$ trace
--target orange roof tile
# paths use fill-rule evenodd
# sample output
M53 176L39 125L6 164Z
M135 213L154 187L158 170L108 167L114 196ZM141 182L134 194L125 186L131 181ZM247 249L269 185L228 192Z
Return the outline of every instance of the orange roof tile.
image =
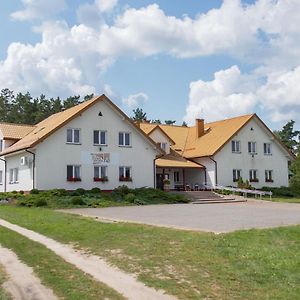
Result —
M196 126L189 127L172 125L158 125L175 143L171 148L179 152L183 157L190 158L212 156L224 146L236 132L237 132L249 121L256 115L254 114L250 114L229 119L218 121L205 124L205 134L199 138L196 135ZM141 127L144 131L150 132L152 128L158 124L147 124Z
M0 132L2 133L3 139L21 140L19 139L21 139L32 131L35 127L34 125L17 124L9 123L0 123Z

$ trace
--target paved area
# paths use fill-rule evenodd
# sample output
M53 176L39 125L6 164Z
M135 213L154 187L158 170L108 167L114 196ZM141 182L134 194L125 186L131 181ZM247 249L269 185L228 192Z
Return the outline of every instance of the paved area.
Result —
M94 208L74 209L64 210L65 212L78 214L97 218L104 221L123 221L135 223L140 223L159 226L204 231L219 233L235 231L240 229L265 228L300 224L300 204L274 203L272 202L251 200L247 202L241 203L209 204L185 204L163 205L140 206L126 207Z

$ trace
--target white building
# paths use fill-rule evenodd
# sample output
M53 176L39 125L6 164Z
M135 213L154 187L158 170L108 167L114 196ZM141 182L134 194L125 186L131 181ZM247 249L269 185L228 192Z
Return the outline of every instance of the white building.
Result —
M155 187L155 158L163 152L142 130L135 126L127 116L104 95L103 95L64 111L53 115L35 126L0 123L1 154L0 169L0 191L8 191L19 190L28 191L34 188L42 190L61 188L72 190L79 188L90 189L94 187L98 187L104 190L111 190L123 184L133 188L146 186Z
M139 124L141 129L156 142L161 144L167 155L156 160L157 172L157 187L161 187L164 178L170 180L172 189L200 188L204 185L213 186L219 185L228 186L236 186L239 177L249 181L253 187L258 188L265 186L272 187L288 186L288 163L294 159L293 154L284 146L256 114L252 114L205 124L203 119L197 119L193 127L163 125L144 123Z
M79 188L90 189L97 186L103 190L111 190L123 184L133 188L144 186L162 188L164 179L170 179L172 189L197 189L205 185L214 186L219 185L236 186L239 177L250 181L251 185L257 188L264 186L275 187L288 186L288 163L295 158L259 118L256 114L247 115L211 123L204 124L204 120L197 119L195 126L189 127L141 123L137 126L117 107L104 95L102 95L65 111L53 115L35 126L0 123L0 191L8 191L19 190L28 191L34 188L42 190L61 188L72 190Z

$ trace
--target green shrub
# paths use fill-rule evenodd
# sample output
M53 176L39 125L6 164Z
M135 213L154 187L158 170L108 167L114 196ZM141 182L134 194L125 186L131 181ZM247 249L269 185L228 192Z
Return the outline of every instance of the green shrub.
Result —
M37 189L32 189L30 192L30 194L39 194L39 190Z
M83 198L79 196L75 196L71 199L71 203L74 205L86 205L86 202L82 199Z
M92 194L97 194L101 193L101 189L97 187L92 188L90 191Z
M125 185L121 185L123 186L120 186L114 189L112 193L113 198L115 198L117 200L124 200L124 197L128 194L132 192L134 190L132 190Z
M132 193L128 193L130 194L125 195L124 199L125 201L130 203L134 203L134 202L136 198L136 196Z
M69 192L67 190L63 189L55 189L48 191L48 193L54 196L57 196L61 197L69 195Z
M24 195L24 191L20 190L22 191L19 191L19 194Z
M275 197L295 197L300 196L300 193L298 193L291 188L289 187L283 187L283 186L278 188L272 187L262 187L261 190L266 191L271 191Z
M39 198L34 202L34 206L39 207L47 206L48 205L47 201L43 198Z
M133 203L137 205L145 205L148 203L144 201L139 199L134 199L134 202Z

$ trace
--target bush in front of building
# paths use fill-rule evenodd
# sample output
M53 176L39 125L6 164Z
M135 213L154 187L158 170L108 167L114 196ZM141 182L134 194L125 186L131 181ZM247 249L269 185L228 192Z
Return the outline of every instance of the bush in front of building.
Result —
M274 187L270 187L264 186L266 187L262 187L261 190L266 191L271 191L274 197L286 197L290 198L295 197L300 197L300 191L298 192L292 188L288 187L283 187L283 186L278 188Z

